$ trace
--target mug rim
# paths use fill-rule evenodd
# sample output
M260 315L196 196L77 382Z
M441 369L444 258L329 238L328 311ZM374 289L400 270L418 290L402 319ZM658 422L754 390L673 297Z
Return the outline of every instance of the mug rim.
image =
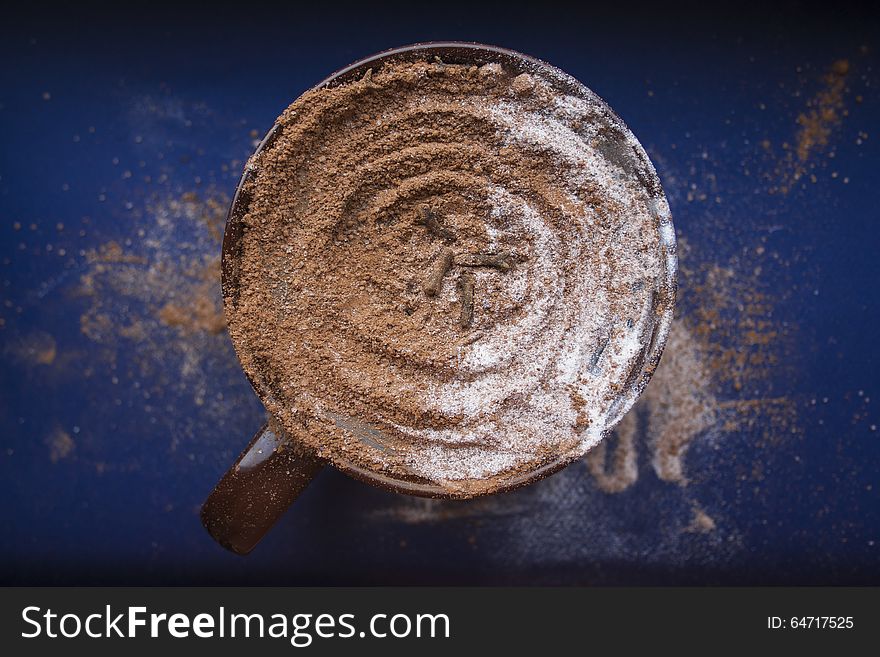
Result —
M384 63L394 58L406 58L414 55L471 57L469 61L453 62L477 65L499 60L553 73L555 79L576 93L585 90L642 146L627 125L604 100L575 78L547 62L511 49L470 41L427 41L388 49L360 59L336 71L302 93L359 79L372 65ZM553 460L503 481L490 489L473 492L449 489L438 483L412 480L369 469L342 458L329 459L328 463L353 478L388 491L422 497L449 499L467 499L511 491L536 482L557 472L583 457L585 453L576 448L560 454ZM650 342L637 379L629 383L616 401L622 401L613 420L605 427L597 444L605 440L626 412L630 410L652 377L666 345L675 305L678 266L675 235L673 230L660 241L665 250L663 280L659 286L657 306L662 306L662 311L655 320ZM243 227L243 219L251 200L243 189L254 173L253 158L272 145L280 127L276 122L267 132L248 159L227 212L221 255L221 286L225 314L229 315L231 301L238 288L238 264ZM236 356L249 382L262 403L273 396L270 390L254 378L242 364L238 344L232 340ZM666 198L652 161L645 155L645 164L651 178L648 182L658 194L652 198Z

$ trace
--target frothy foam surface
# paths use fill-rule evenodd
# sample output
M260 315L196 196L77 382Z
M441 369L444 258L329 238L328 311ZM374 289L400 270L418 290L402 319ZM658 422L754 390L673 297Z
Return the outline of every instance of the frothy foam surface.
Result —
M658 323L669 321L675 241L668 206L642 147L601 100L563 74L541 68L523 74L498 63L475 67L426 62L387 64L356 82L306 93L281 116L275 142L251 161L253 175L244 190L253 197L244 223L239 295L228 304L231 332L245 366L286 428L335 462L437 484L462 496L487 492L565 455L586 453L628 407L645 378L645 362Z

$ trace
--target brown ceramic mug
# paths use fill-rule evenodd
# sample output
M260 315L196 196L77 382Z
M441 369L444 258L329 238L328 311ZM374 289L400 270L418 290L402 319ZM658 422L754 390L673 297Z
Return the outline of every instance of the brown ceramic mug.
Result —
M318 457L300 439L287 433L271 418L257 433L208 497L201 510L202 522L211 535L223 546L239 555L249 553L310 481L328 463ZM315 88L331 87L358 80L370 69L377 70L387 61L409 61L439 58L445 63L481 66L488 63L498 63L515 73L545 69L565 81L567 93L597 101L596 96L582 85L546 63L510 50L481 44L452 42L432 42L393 49L359 61L330 76ZM665 345L674 304L676 266L674 232L667 216L660 228L659 242L663 251L663 275L653 293L653 312L646 313L644 335L648 336L634 372L611 405L613 413L602 434L606 436L635 401L652 375ZM222 289L226 313L234 309L240 286L238 271L244 218L251 201L244 184L255 172L250 162L242 176L228 214L222 249ZM334 454L333 465L355 478L389 491L434 498L462 498L475 496L448 489L431 481L367 469ZM490 492L502 492L532 483L557 471L582 456L582 452L573 449L535 468L510 478ZM632 160L627 170L644 188L649 198L665 201L659 179L643 150L628 147L626 156ZM249 375L252 386L264 402L271 397L271 390L256 376ZM615 129L637 144L623 123L604 103L603 110L614 122ZM271 147L278 131L276 124L258 146L255 155ZM242 353L243 345L234 344L238 354Z

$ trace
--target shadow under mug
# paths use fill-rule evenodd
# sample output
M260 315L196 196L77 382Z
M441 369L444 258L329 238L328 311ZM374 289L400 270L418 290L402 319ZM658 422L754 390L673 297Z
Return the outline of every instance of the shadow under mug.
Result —
M300 440L281 429L280 423L270 419L256 434L210 494L201 509L202 523L214 539L236 554L248 554L327 462L317 456ZM582 84L546 63L514 51L484 44L456 42L428 42L389 50L361 60L335 73L314 88L337 86L360 79L369 68L378 69L387 61L412 61L438 58L448 64L480 65L496 62L516 73L546 71L564 92L602 102ZM630 377L614 404L613 421L608 423L603 439L636 400L653 373L665 345L674 306L677 263L673 231L663 231L661 246L665 251L665 271L654 297L654 312L647 314L654 322L645 330L650 339ZM225 309L233 308L239 293L239 262L244 218L252 201L244 185L256 172L247 164L228 212L222 248L221 282ZM449 490L431 481L366 469L342 458L334 460L333 465L355 478L389 491L431 498L467 498L487 493L469 494ZM644 152L627 146L614 153L615 158L629 158L629 168L645 188L650 198L663 198L663 192L657 174ZM559 453L557 458L539 467L511 478L489 492L504 492L532 483L556 472L583 455L580 451ZM276 123L256 148L255 155L271 147L280 129ZM604 108L621 137L631 134L616 114L606 104ZM250 382L264 403L272 394L262 382L249 375Z

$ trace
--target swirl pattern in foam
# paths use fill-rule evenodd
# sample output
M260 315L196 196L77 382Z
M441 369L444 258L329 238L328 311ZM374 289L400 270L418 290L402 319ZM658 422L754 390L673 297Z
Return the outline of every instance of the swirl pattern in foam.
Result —
M231 334L247 372L283 425L337 464L437 484L461 496L488 492L553 461L582 454L602 438L634 400L646 378L650 349L663 334L673 297L674 239L668 207L648 158L631 133L597 96L555 69L511 70L499 64L474 66L412 61L387 64L354 82L307 92L280 116L272 141L252 159L244 192L251 196L241 241L239 293L227 305Z

